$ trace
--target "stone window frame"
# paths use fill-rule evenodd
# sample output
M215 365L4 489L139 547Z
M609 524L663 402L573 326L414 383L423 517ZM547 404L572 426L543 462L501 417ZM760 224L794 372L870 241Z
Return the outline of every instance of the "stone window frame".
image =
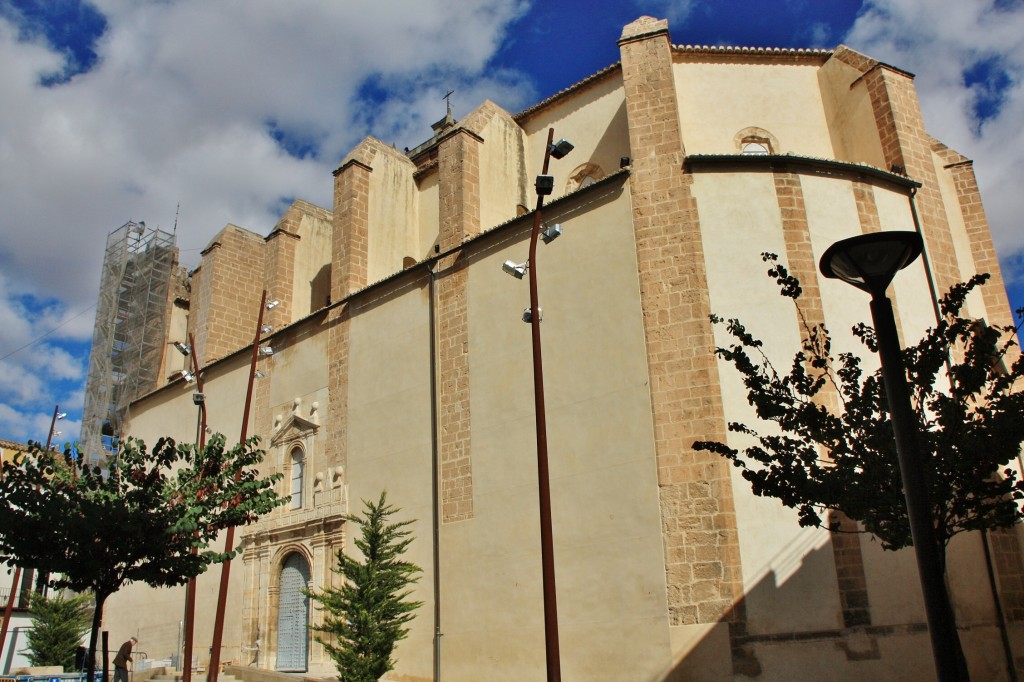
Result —
M772 155L780 153L780 145L778 139L769 131L759 127L751 126L738 131L734 136L734 145L738 153L750 155L755 154L767 154ZM766 152L752 151L746 151L746 146L753 144L757 144L764 148Z
M604 178L606 174L599 164L591 162L587 162L578 166L570 173L565 186L565 195L599 181Z

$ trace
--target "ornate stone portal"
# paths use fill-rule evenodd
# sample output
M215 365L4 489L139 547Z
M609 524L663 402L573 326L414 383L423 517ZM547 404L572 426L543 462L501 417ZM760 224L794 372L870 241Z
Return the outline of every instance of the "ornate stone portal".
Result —
M307 462L313 461L315 440L319 427L315 402L308 419L299 414L301 403L297 398L287 418L276 417L268 455L276 471L284 472L281 494L297 495L298 499L272 513L246 529L242 537L242 551L244 566L242 664L272 670L331 672L334 667L322 648L306 630L306 670L296 670L295 644L288 638L296 635L285 633L289 651L287 658L279 655L282 596L288 601L295 590L286 585L282 595L282 573L288 564L285 583L298 567L305 567L309 576L307 588L315 591L336 583L334 571L337 552L343 549L345 516L348 508L343 466L330 467L313 475L301 470ZM308 624L315 626L323 622L323 617L306 599ZM297 477L292 477L294 467L301 468ZM286 622L290 623L295 619L286 614Z

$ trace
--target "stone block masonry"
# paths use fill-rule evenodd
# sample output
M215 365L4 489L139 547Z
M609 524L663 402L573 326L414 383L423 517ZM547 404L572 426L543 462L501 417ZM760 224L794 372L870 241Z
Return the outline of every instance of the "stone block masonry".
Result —
M666 22L644 17L625 27L620 41L630 145L633 155L630 183L642 308L648 355L670 624L679 625L743 620L741 572L738 537L728 463L717 455L695 451L691 445L697 440L726 438L726 427L717 370L699 217L691 190L692 178L682 171L683 146Z

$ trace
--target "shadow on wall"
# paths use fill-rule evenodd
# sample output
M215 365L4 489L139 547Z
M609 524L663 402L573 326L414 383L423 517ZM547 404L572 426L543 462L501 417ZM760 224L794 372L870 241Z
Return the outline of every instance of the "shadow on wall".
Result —
M858 537L838 535L804 554L800 566L789 576L770 569L720 621L703 629L672 669L657 679L661 682L677 682L755 680L828 680L832 682L878 680L934 682L935 676L930 644L922 606L906 612L891 608L888 613L897 615L884 623L867 599L880 597L849 583L850 575L843 567L846 541ZM1004 651L994 617L983 623L959 623L960 636L971 668L972 680L1010 680ZM787 631L772 626L787 622L774 616L770 605L791 605L794 599L825 611L813 614L815 622L835 621L836 627ZM800 574L829 568L840 589L836 591L808 597ZM886 561L901 565L898 574L916 576L911 551L887 552ZM1021 623L1009 623L1009 637L1019 652L1024 644L1024 628ZM1018 676L1024 674L1024 657L1016 657ZM682 626L681 631L702 626Z

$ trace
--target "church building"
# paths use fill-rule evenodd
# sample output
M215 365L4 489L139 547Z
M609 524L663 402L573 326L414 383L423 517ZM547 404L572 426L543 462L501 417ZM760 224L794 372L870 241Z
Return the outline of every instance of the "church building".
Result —
M234 439L240 431L254 339L262 309L262 347L246 430L262 438L266 472L282 473L280 490L291 502L237 533L241 549L233 564L220 660L229 664L326 678L337 671L310 631L323 617L303 591L338 583L335 554L353 550L354 527L343 519L385 491L415 537L405 557L424 569L412 597L421 602L390 681L498 682L544 679L546 650L534 381L527 268L538 282L560 666L565 680L649 682L668 680L935 680L921 590L912 551L887 552L869 536L804 529L778 500L756 497L728 460L692 447L704 439L746 445L728 422L757 423L739 374L714 351L730 341L709 316L738 317L764 342L766 355L788 361L799 347L802 321L765 272L761 253L774 252L803 283L808 319L834 331L836 351L865 351L847 330L869 318L868 295L816 272L821 255L836 240L879 231L918 231L925 255L897 275L891 289L902 340L912 343L936 322L934 298L978 272L993 276L968 302L968 315L1004 325L1013 320L971 162L931 136L924 125L912 74L843 46L828 50L674 45L666 21L643 16L622 29L619 61L517 114L486 100L462 118L442 118L427 142L404 152L369 136L338 162L330 208L296 200L274 226L225 226L209 243L184 285L169 287L166 347L159 380L130 404L121 421L122 433L154 443L160 435L191 443L197 435L197 409L173 344L192 338L202 369L208 428ZM958 536L950 547L949 587L973 679L1010 679L1007 662L1024 655L1024 565L1016 530ZM134 634L152 659L178 653L185 591L132 585L109 600L105 620L114 642ZM220 569L200 576L195 648L201 666L209 659ZM545 239L529 259L538 174L554 177L542 214ZM544 169L550 134L575 146Z

